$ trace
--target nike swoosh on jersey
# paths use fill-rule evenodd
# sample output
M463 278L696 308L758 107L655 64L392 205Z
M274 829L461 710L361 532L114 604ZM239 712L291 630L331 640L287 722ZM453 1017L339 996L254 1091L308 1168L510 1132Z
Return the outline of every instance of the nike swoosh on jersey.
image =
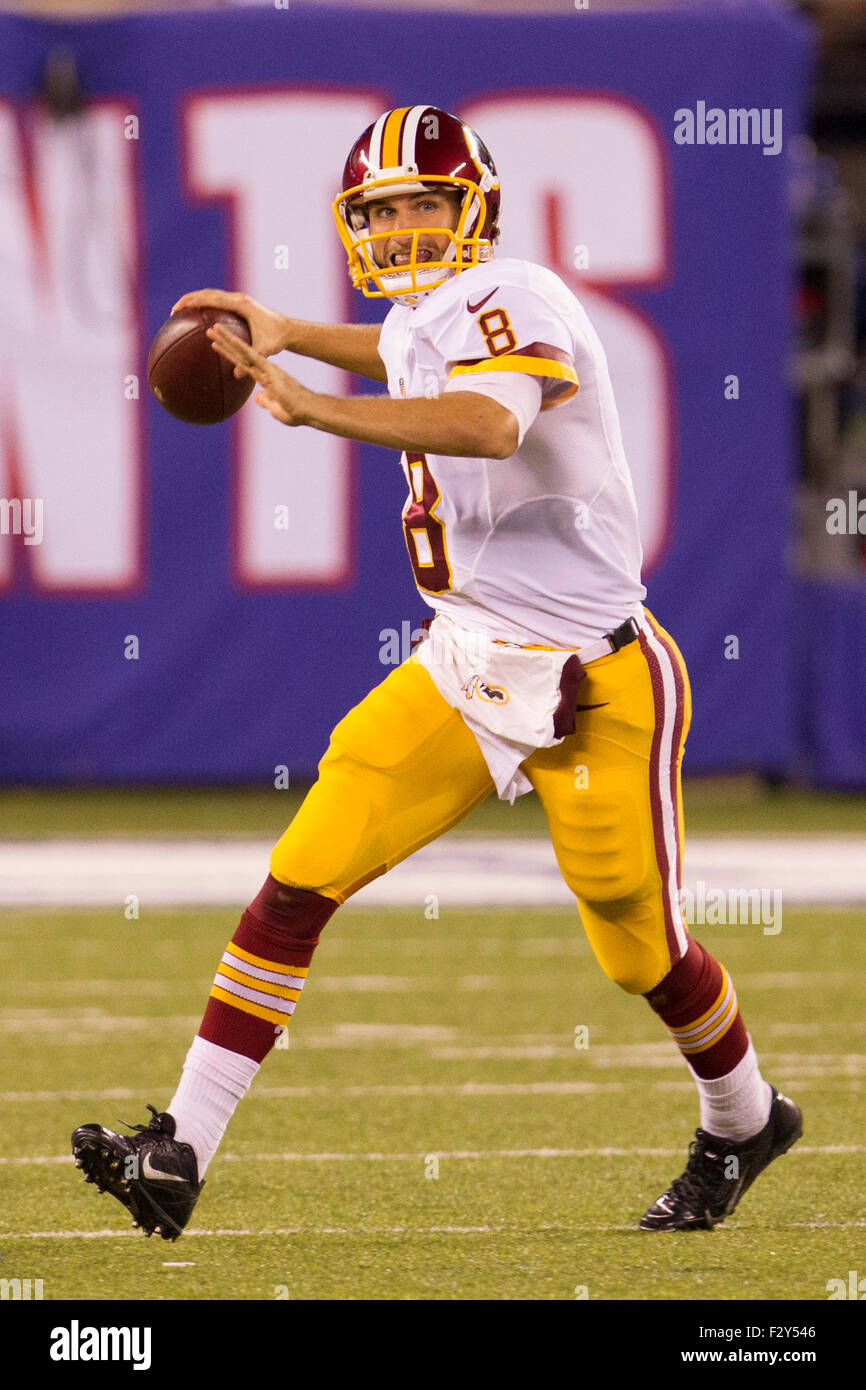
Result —
M577 704L575 708L578 711L585 710L589 710L606 707L609 702L603 702L599 704Z
M468 312L473 313L477 312L498 290L499 286L497 285L483 298L473 305L468 300L466 306Z
M145 1153L141 1166L142 1175L150 1180L183 1182L187 1180L183 1176L164 1172L156 1169L152 1166L149 1153Z

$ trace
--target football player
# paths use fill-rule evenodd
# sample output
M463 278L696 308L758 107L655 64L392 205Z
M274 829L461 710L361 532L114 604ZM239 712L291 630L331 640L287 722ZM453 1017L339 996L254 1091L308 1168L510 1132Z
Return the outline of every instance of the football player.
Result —
M208 305L235 309L251 324L250 347L217 325L210 332L215 350L261 386L255 401L286 426L311 428L399 449L408 491L401 522L420 596L434 613L417 648L336 725L312 788L273 852L267 881L245 912L219 964L204 1016L169 1108L124 1137L98 1124L84 1124L73 1134L73 1152L88 1179L120 1199L143 1230L176 1240L187 1223L229 1119L296 1007L322 930L336 909L364 885L454 825L494 791L509 802L534 788L544 806L557 859L600 967L621 989L648 1001L689 1066L699 1094L700 1122L684 1169L639 1221L646 1232L710 1228L730 1214L755 1178L803 1133L800 1109L763 1079L729 973L687 931L680 904L683 822L680 768L692 711L687 669L675 642L644 605L638 515L605 354L579 300L554 272L523 260L498 257L500 182L481 137L447 111L418 105L387 111L353 144L333 210L354 286L392 303L382 326L317 325L284 317L241 294L207 289L182 296L175 308ZM340 398L309 390L268 359L285 349L388 384L388 394Z

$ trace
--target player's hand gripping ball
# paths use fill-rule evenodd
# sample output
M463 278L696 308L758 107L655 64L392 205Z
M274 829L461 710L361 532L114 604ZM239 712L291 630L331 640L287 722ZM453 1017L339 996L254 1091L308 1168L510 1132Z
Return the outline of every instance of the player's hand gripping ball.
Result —
M247 321L231 310L207 307L183 308L172 315L157 332L150 349L147 364L148 381L157 400L170 414L187 423L203 425L219 423L233 415L248 399L256 383L250 375L235 377L232 363L213 350L206 331L216 322L247 344L251 344L251 334Z

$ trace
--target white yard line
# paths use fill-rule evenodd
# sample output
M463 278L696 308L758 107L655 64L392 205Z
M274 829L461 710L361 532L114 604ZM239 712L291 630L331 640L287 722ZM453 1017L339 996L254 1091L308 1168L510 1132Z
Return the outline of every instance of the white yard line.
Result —
M253 1101L321 1099L337 1101L349 1098L388 1098L438 1096L461 1098L544 1095L605 1095L633 1091L635 1081L548 1081L533 1083L473 1083L459 1084L415 1083L388 1085L331 1086L323 1084L255 1088L250 1097ZM93 1102L99 1104L145 1102L153 1098L154 1087L82 1090L28 1091L0 1091L0 1104L54 1104L60 1102ZM797 1088L833 1078L838 1082L848 1080L860 1085L860 1070L841 1075L832 1068L815 1067L809 1071L788 1067L785 1071L785 1085L792 1085L795 1079ZM661 1080L643 1077L639 1083L642 1090L696 1093L692 1080Z
M597 1082L593 1081L485 1084L475 1083L465 1085L413 1084L389 1086L334 1087L319 1085L259 1088L251 1093L251 1100L341 1100L345 1098L393 1098L428 1095L472 1098L538 1095L603 1095L633 1091L635 1081ZM100 1090L16 1091L0 1092L0 1105L54 1104L60 1102L131 1103L152 1101L155 1087L115 1088ZM832 1078L838 1083L849 1081L856 1087L862 1085L861 1072L839 1075L829 1068L815 1068L809 1072L790 1068L785 1071L785 1085L807 1088ZM660 1080L653 1078L640 1078L640 1090L695 1093L694 1083L689 1080Z
M504 1082L429 1082L273 1085L255 1084L250 1097L258 1101L319 1097L327 1099L423 1096L482 1097L613 1093L634 1087L634 1079L610 1080L583 1078ZM594 1044L577 1055L581 1067L603 1071L619 1068L650 1071L671 1070L683 1074L681 1080L646 1077L639 1084L652 1089L694 1091L694 1085L684 1073L683 1058L668 1041L627 1044ZM543 1058L575 1061L574 1045L558 1041L517 1043L506 1047L479 1043L460 1048L435 1042L441 1030L450 1035L455 1030L411 1029L409 1039L398 1026L393 1040L374 1026L379 1050L394 1042L401 1048L414 1041L433 1059ZM773 1049L761 1050L764 1067L783 1074L784 1084L811 1079L856 1080L866 1072L866 1053L813 1053ZM0 1104L56 1103L62 1101L109 1103L129 1102L153 1096L155 1086L130 1087L33 1089L0 1091ZM305 1037L295 1051L328 1046L338 1041L343 1048L353 1046L353 1024L348 1037L343 1037L343 1024L323 1031L317 1036ZM93 1020L65 1019L59 1031L62 1041L68 1041L70 1028ZM272 1061L269 1075L277 1075L278 1061ZM130 1019L118 1019L119 1028L129 1024ZM363 1031L360 1040L366 1045L370 1040Z
M332 1152L312 1153L294 1152L235 1154L220 1154L215 1162L247 1163L252 1162L275 1163L303 1162L318 1163L351 1162L403 1162L424 1163L432 1156L445 1160L464 1161L514 1159L588 1159L652 1157L676 1158L682 1156L684 1148L681 1144L678 1148L631 1147L573 1148L542 1148L445 1151L433 1148L425 1152ZM0 1156L0 1166L25 1167L29 1165L74 1165L71 1155ZM856 1155L866 1153L866 1145L810 1146L798 1145L789 1152L803 1156Z
M377 1236L490 1235L532 1236L543 1232L580 1233L596 1233L635 1232L635 1224L562 1223L539 1223L532 1225L507 1224L464 1226L452 1225L430 1226L340 1226L243 1229L209 1229L193 1228L185 1230L183 1240L202 1238L246 1238L315 1236L342 1236L368 1238ZM141 1239L143 1233L134 1229L91 1231L60 1230L35 1232L0 1233L1 1241L50 1240ZM848 1222L802 1222L780 1223L780 1230L809 1229L859 1230L866 1227L866 1219ZM163 1264L186 1264L190 1262L163 1262Z
M528 1236L545 1231L585 1232L633 1231L633 1226L604 1226L588 1224L543 1223L531 1226L501 1225L408 1227L410 1226L358 1227L310 1227L246 1229L188 1229L184 1231L184 1242L191 1238L253 1237L338 1236L363 1237L386 1235L413 1235L424 1236L445 1234L462 1235L510 1234ZM94 1231L58 1231L11 1233L0 1233L0 1240L81 1239L111 1239L142 1238L142 1232L134 1229L114 1230L105 1229Z
M249 1094L252 1100L304 1099L316 1096L335 1099L350 1098L433 1096L467 1097L612 1093L632 1088L628 1082L598 1082L578 1080L562 1082L512 1083L475 1083L455 1084L418 1083L379 1085L330 1086L323 1084L312 1085L257 1087ZM147 1088L129 1089L116 1088L107 1090L10 1091L0 1093L0 1103L55 1103L59 1101L82 1100L102 1102L134 1100L152 1094ZM693 1083L687 1080L677 1084L685 1089L694 1090Z
M115 906L121 911L130 895L149 906L244 906L258 891L267 874L271 841L224 840L101 839L0 841L0 906L60 907ZM548 838L447 836L424 847L350 899L352 908L395 906L424 908L431 894L438 898L439 910L469 906L574 905L575 900L561 878ZM707 896L711 890L780 891L784 902L866 903L866 835L694 837L687 841L683 884L698 895L701 882Z

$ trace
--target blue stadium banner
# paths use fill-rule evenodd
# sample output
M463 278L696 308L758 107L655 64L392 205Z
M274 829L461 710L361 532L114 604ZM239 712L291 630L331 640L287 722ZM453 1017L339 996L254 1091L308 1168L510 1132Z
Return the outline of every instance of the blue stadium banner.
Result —
M481 132L503 180L501 252L550 265L581 297L608 352L641 512L649 607L680 644L691 671L695 710L685 769L787 768L797 725L789 556L794 428L785 372L793 328L788 193L791 148L801 129L811 50L808 29L792 15L756 4L610 16L576 6L551 17L314 10L289 6L64 22L0 15L0 472L0 636L3 678L0 773L6 781L273 781L275 766L312 776L334 723L399 661L427 610L416 594L400 521L406 486L394 454L305 429L288 430L251 405L218 427L181 425L150 396L145 367L149 342L182 292L207 286L238 287L300 319L376 322L386 310L351 289L330 209L351 142L385 108L425 101L462 115ZM56 120L36 98L47 64L73 55L85 98L80 113ZM299 357L284 364L309 386L334 393L381 389Z

